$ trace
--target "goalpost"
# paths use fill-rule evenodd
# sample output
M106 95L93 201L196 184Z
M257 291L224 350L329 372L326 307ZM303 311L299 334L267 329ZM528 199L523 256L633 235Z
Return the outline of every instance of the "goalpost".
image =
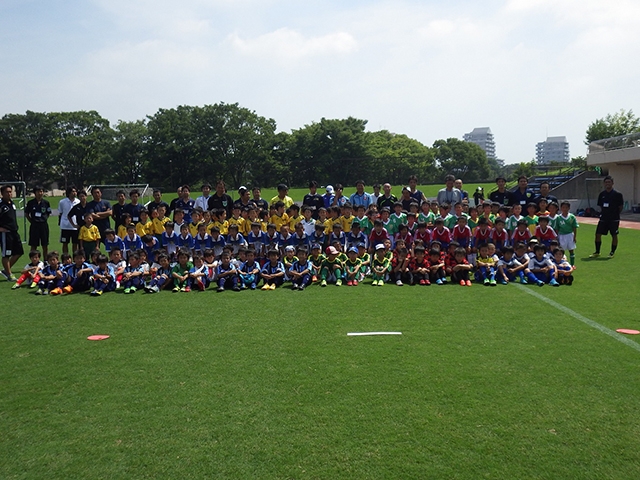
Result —
M90 185L87 189L87 195L90 195L91 189L97 187L101 189L103 199L111 202L112 204L117 202L117 192L121 190L125 192L127 200L129 200L129 192L134 189L137 189L140 195L139 203L144 205L145 204L152 199L153 190L149 186L149 184L128 184L102 185L97 184L95 185Z
M28 237L27 219L24 211L27 201L26 197L27 195L26 187L26 183L22 181L4 181L0 182L0 186L9 185L13 186L14 201L17 210L16 215L18 218L18 222L20 224L19 217L23 217L21 238L23 244L27 244ZM17 191L15 187L19 185L22 187L22 195L19 197L16 195Z

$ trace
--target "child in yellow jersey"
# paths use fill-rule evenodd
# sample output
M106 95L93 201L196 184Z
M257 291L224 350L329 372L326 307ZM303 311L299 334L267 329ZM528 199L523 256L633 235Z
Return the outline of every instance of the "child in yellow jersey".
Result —
M289 218L285 211L285 207L283 201L279 201L274 204L276 210L274 214L270 217L269 222L276 225L276 231L281 231L283 224L288 226L289 222Z
M198 233L199 226L202 222L203 216L203 210L199 207L195 207L191 213L192 222L188 223L189 229L189 233L195 238Z
M96 225L93 225L93 214L86 214L84 218L85 224L80 228L78 238L81 250L83 248L87 255L89 255L100 246L100 240L101 238L100 233Z
M224 235L228 234L228 223L226 220L226 211L223 209L213 209L211 212L212 217L212 221L207 228L209 234L211 235L212 228L216 227L220 230L220 234Z
M485 243L478 246L478 255L476 259L476 266L477 268L476 277L478 281L482 281L485 285L496 286L495 273L496 262L494 258L490 253L489 245Z
M300 210L297 204L293 204L288 210L287 214L289 215L289 231L295 231L296 224L301 222L305 218L299 214Z
M127 235L127 230L128 226L132 224L132 219L131 215L127 213L123 213L122 218L123 224L118 227L117 235L122 239L124 239Z
M149 216L149 211L145 208L140 209L140 221L136 225L136 233L141 237L148 234L153 234L153 223Z
M227 221L229 226L234 225L238 225L238 232L241 233L244 231L245 227L244 228L245 221L241 214L241 207L235 203L232 207L232 216Z
M533 201L527 205L527 210L528 214L525 218L529 230L532 236L535 235L535 231L538 224L538 216L535 214L538 210L538 206Z
M350 202L346 202L343 206L341 210L341 214L342 214L339 218L341 223L343 232L346 234L350 232L352 223L355 218L352 213L352 206Z
M170 221L169 217L166 217L166 208L164 205L160 205L160 206L152 211L153 232L157 239L161 239L162 235L165 231L165 224Z
M329 207L328 212L329 217L326 225L325 234L330 235L333 231L333 225L339 223L342 229L342 224L340 220L340 216L341 212L340 207L335 207Z
M331 227L330 223L327 218L327 209L324 207L320 207L318 210L318 218L315 223L317 228L317 226L322 226L324 227L324 231L326 234L327 228Z

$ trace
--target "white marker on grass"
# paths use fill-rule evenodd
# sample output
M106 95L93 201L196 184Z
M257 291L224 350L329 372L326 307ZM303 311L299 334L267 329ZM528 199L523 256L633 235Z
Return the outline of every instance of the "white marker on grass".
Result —
M381 335L402 335L402 332L350 332L352 333L347 333L347 336L362 336Z

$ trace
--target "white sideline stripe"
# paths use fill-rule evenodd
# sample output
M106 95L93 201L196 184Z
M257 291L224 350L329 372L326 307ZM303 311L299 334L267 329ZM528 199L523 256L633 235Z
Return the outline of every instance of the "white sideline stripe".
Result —
M640 352L640 344L639 344L612 330L556 302L540 294L536 291L514 282L512 284L527 293L580 321L596 329L622 343Z
M400 332L354 332L350 333L347 333L347 336L360 336L379 335L402 335L402 333Z

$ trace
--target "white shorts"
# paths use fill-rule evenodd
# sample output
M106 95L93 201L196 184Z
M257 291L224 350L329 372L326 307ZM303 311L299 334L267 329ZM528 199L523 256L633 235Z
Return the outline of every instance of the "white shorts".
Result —
M574 235L575 234L572 233L568 234L564 234L558 235L558 239L560 247L561 248L565 250L575 250L576 248L576 244L574 240Z

